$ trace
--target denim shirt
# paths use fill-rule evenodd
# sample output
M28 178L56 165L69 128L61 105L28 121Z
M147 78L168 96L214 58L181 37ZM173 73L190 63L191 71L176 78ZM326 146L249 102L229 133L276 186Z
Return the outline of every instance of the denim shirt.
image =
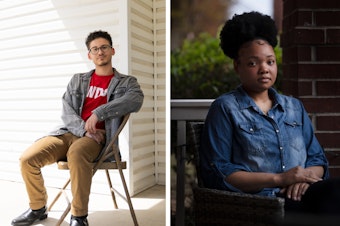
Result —
M97 115L99 121L105 121L106 141L109 141L118 127L121 119L125 114L139 111L143 103L144 95L135 77L119 73L116 69L113 68L114 73L114 77L112 78L108 88L107 99L107 103L96 108L93 113ZM86 73L80 73L76 74L72 77L62 98L63 107L62 110L62 117L63 125L59 126L48 134L54 136L61 135L70 132L79 137L85 136L85 122L81 117L82 108L89 88L91 77L94 72L94 69Z
M221 96L214 101L209 110L205 123L200 152L200 164L203 183L206 187L239 192L242 192L225 181L226 177L233 173L238 171L257 172L280 173L287 171L292 168L298 166L304 167L317 166L323 166L325 170L324 178L328 178L328 163L322 148L314 135L313 128L310 119L301 102L295 98L286 96L279 94L272 88L268 92L273 98L273 106L266 116L259 108L243 89L240 85L236 90ZM267 196L274 196L281 188L266 188L256 194Z

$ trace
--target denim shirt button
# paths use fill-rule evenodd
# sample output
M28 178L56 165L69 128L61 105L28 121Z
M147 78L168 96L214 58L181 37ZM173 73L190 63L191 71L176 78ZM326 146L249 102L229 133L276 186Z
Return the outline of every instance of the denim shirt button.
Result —
M276 133L279 133L279 130L277 128Z

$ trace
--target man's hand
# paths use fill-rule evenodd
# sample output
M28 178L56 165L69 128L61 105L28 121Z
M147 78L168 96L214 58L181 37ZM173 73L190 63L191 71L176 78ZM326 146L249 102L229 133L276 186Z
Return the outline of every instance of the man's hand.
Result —
M95 133L86 132L85 136L95 140L98 144L104 144L105 142L105 130L98 129L97 128Z
M90 133L93 134L95 134L97 129L96 130L96 125L98 121L98 117L94 114L92 114L87 120L85 124L85 130Z

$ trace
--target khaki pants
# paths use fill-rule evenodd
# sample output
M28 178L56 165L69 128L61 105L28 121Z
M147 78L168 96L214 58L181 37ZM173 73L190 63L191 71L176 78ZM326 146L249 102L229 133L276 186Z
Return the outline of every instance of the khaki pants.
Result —
M58 136L47 136L37 141L23 153L20 159L20 163L22 176L25 183L27 192L29 197L29 205L32 210L41 208L47 204L47 195L42 174L41 173L41 168L47 165L52 164L60 160L67 159L69 165L71 182L71 189L73 197L71 208L72 215L77 216L83 216L88 214L88 205L92 179L92 163L96 158L102 149L102 145L100 145L92 139L87 137L79 138L70 133Z

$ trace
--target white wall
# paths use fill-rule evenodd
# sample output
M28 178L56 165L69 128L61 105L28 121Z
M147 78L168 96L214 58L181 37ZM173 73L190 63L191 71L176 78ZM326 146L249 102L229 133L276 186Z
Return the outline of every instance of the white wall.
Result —
M122 144L127 144L122 147L123 157L129 162L126 174L131 193L136 193L156 183L165 185L165 112L163 100L165 93L165 67L154 66L164 64L165 46L158 44L165 42L165 23L156 21L165 17L165 0L146 1L102 0L80 0L76 1L60 0L7 0L0 3L0 43L2 52L0 59L0 179L22 181L19 171L18 158L25 148L60 122L61 97L69 80L74 73L85 72L93 68L92 64L87 58L87 51L84 42L89 32L100 29L108 31L112 37L116 54L113 58L113 64L120 72L131 74L137 77L145 94L144 106L139 113L133 114L127 127L123 133ZM61 185L68 172L60 173L55 165L43 168L47 186L57 186ZM146 41L144 36L139 32L141 20L148 20L146 24L142 23L145 34L151 33L150 40ZM102 183L105 178L97 174L94 180ZM148 58L142 53L146 51L150 53ZM152 65L148 68L143 66Z
M136 74L143 75L140 81L144 88L145 100L142 112L134 116L134 139L132 156L134 164L131 164L134 177L133 190L139 191L148 186L155 180L160 184L165 184L165 1L161 0L153 1L140 1L134 0L130 1L129 14L129 32L131 40L130 60L131 64L132 74ZM154 139L151 137L155 135Z

